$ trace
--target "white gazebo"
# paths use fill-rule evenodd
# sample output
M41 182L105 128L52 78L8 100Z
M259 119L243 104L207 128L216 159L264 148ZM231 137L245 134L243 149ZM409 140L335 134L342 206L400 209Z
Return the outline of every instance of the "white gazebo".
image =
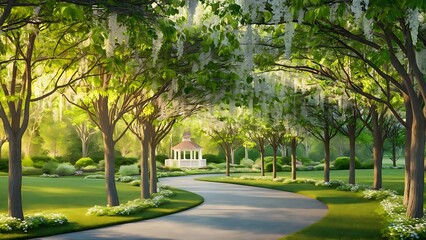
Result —
M185 132L182 138L182 142L172 147L172 151L173 159L165 159L165 167L190 168L201 168L206 167L206 159L202 159L202 150L203 148L191 140L191 135L189 132ZM189 152L189 159L186 158Z

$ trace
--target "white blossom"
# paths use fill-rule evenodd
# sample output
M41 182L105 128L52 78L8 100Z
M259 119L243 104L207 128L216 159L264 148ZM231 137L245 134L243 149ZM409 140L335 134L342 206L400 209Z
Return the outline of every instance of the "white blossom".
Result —
M163 34L161 30L160 29L156 29L156 33L157 37L156 39L153 39L152 54L152 58L154 63L156 63L158 58L159 50L160 52L163 42Z
M418 44L417 43L418 36L419 22L419 12L418 8L414 9L408 9L407 12L406 20L410 28L411 32L411 36L413 44L414 45Z
M366 14L364 14L363 19L363 28L364 34L367 40L371 40L373 35L372 34L371 28L372 28L373 21L372 17L371 19L368 19L366 16Z
M355 22L359 22L359 21L361 18L363 12L361 2L362 4L363 0L352 0L351 11L353 12L355 20Z

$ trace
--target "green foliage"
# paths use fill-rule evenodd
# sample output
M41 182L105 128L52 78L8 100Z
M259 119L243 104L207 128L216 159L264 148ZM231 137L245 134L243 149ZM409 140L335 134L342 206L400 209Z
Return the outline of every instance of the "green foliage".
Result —
M282 158L283 164L287 165L291 165L291 156L287 156Z
M121 167L119 166L126 165L130 165L134 164L138 162L138 159L136 158L129 158L116 156L115 159L115 168L118 169Z
M22 166L27 167L33 167L34 165L34 164L33 160L29 157L24 157L22 160Z
M226 169L226 163L217 163L216 166L216 168L221 169Z
M272 162L268 162L265 166L265 171L268 172L272 172L273 170L273 164ZM281 172L283 169L282 170L282 165L281 165L277 163L276 166L276 170L277 172Z
M104 169L105 167L105 160L101 160L98 162L98 166L100 169Z
M349 169L350 159L349 157L337 157L334 163L334 168L338 170L342 170ZM361 168L361 164L358 159L359 158L355 158L355 168Z
M90 165L86 166L80 169L83 171L86 172L96 172L98 169L99 168L95 165Z
M283 165L282 167L282 171L285 172L291 172L292 168L290 165Z
M45 178L59 178L59 175L55 174L48 174L42 173L44 174L40 175L40 177Z
M162 154L158 154L155 156L155 160L159 162L163 165L165 164L165 160L169 158L167 155Z
M44 172L41 171L43 170L38 168L32 167L23 167L22 169L22 173L24 176L33 175L40 175Z
M42 172L46 174L52 174L56 173L56 170L59 164L58 162L54 161L49 161L45 163L44 164L42 168Z
M89 157L84 157L86 158L80 158L80 159L76 161L75 166L77 169L81 169L82 168L90 165L94 165L95 163L93 159Z
M247 167L252 167L254 163L254 161L250 159L243 159L240 161L240 165Z
M8 172L8 159L0 159L0 172Z
M221 163L225 162L225 159L221 158L217 155L211 154L203 154L203 159L206 159L207 163Z
M60 163L57 168L55 172L60 176L67 176L74 175L76 171L76 168L72 165L69 163Z
M309 163L315 162L311 159L306 157L298 157L297 160L301 161L303 165L309 165Z
M313 169L317 171L323 171L324 169L324 164L319 164L313 167Z
M374 161L372 160L368 160L361 163L361 168L364 169L373 169L374 167Z
M85 179L105 179L105 176L100 174L95 174L93 175L89 175L85 176Z
M124 165L120 166L119 171L120 175L123 176L127 176L138 175L139 173L139 169L137 165L135 164L131 165Z
M124 204L120 204L119 206L111 206L113 207L105 206L94 206L88 210L87 215L106 216L114 216L129 215L138 213L148 208L157 207L161 205L170 201L171 200L167 199L175 194L170 190L161 190L160 192L152 194L151 198L147 199L136 199L128 202Z

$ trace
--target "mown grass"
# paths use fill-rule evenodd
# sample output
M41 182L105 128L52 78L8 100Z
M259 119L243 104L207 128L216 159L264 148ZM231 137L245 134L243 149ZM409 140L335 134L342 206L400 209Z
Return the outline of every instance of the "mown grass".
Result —
M305 228L300 231L289 236L283 237L283 239L289 239L293 240L304 239L308 240L331 239L381 239L381 231L384 226L385 219L377 213L379 206L379 202L374 200L369 200L363 199L359 193L345 192L323 187L318 187L311 184L285 184L277 182L254 180L245 180L222 177L208 177L198 179L200 180L247 185L274 189L302 194L319 200L326 204L329 210L326 216L316 223ZM383 169L383 187L396 190L400 193L403 193L404 183L404 169ZM357 183L371 185L373 181L373 170L357 170ZM297 178L323 179L323 172L319 171L301 171L297 173ZM335 170L331 172L331 180L341 180L347 183L348 171L342 170ZM289 178L291 173L279 173L279 176ZM258 174L232 174L236 177L243 175L260 175Z
M65 214L69 220L69 224L62 226L31 230L27 234L22 233L0 234L0 239L17 239L30 238L84 230L123 223L131 222L153 218L181 211L198 205L203 202L203 198L196 194L182 190L176 189L172 189L176 194L169 203L162 205L158 208L154 208L148 209L141 213L129 216L105 216L101 217L95 216L86 216L87 209L95 205L106 205L105 181L97 179L86 179L79 177L43 178L37 177L24 177L22 191L24 213L29 214L41 212L56 212ZM126 183L116 183L121 204L140 197L140 188L132 186ZM7 213L7 194L0 195L0 213ZM0 177L0 192L7 193L7 177Z

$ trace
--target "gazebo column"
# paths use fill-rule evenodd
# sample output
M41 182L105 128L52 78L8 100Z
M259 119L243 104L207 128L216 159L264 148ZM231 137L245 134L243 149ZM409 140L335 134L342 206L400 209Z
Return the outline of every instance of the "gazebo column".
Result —
M197 159L201 160L202 158L202 150L200 148L199 153L199 157L198 155L199 158Z

